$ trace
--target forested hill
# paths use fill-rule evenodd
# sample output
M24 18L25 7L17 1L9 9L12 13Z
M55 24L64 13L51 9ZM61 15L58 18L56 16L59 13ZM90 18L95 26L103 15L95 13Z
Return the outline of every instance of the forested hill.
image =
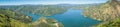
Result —
M33 22L32 21L31 17L25 15L21 13L15 12L8 9L4 9L0 8L0 27L30 27L29 23Z
M93 27L120 27L120 2L116 0L107 0L109 1L105 3L100 6L95 7L97 6L91 8L90 6L90 8L86 8L86 10L85 10L83 15L87 17L90 17L97 20L102 21L103 21L103 22Z
M59 6L53 5L55 6L51 5L18 5L16 6L0 6L2 8L7 8L14 11L19 12L26 14L31 13L29 14L33 13L31 14L36 14L44 16L49 16L54 14L58 14L62 13L66 11L66 8Z
M68 10L66 9L82 9L89 6L89 7L94 6L98 6L102 4L102 3L98 4L63 4L51 5L28 5L30 4L24 5L6 5L0 6L0 8L10 9L11 10L23 13L28 14L26 13L39 14L41 15L42 14L44 16L50 16L51 15L64 13L64 12Z
M0 27L64 27L62 23L59 22L53 18L40 17L37 21L33 22L31 17L28 16L19 12L15 12L11 10L7 9L0 8ZM45 22L45 23L44 24L44 22Z
M93 18L94 19L101 20L105 21L114 19L115 18L120 17L120 10L119 6L120 8L120 3L117 1L113 0L109 0L109 1L105 3L100 6L95 7L97 6L95 6L91 8L90 6L90 8L86 8L86 10L84 12L84 16L88 16Z

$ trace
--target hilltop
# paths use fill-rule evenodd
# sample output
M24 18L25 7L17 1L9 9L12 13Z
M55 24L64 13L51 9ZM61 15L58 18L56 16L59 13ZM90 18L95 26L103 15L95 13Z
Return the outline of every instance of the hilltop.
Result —
M86 9L83 14L85 17L91 17L91 18L96 20L103 21L103 22L99 24L94 26L95 27L120 27L120 2L116 0L107 0L109 1L99 6L94 6L91 8L92 7L88 8L90 7L86 8Z
M120 8L120 3L114 0L110 1L110 0L109 1L99 6L94 6L89 8L85 8L87 9L85 10L83 15L85 16L92 17L94 19L105 21L108 21L118 17L120 17L120 10L119 6Z

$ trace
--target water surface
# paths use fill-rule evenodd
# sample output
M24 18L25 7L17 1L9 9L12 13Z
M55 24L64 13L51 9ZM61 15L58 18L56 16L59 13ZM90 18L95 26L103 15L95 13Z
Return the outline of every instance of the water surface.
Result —
M90 27L99 23L99 21L95 20L92 19L88 17L84 17L82 14L83 11L81 10L76 10L70 9L66 11L66 12L62 14L58 14L50 16L48 17L53 18L54 18L58 20L60 23L61 21L64 26L65 27ZM28 15L33 17L33 21L36 21L38 19L39 15L34 15L28 14Z

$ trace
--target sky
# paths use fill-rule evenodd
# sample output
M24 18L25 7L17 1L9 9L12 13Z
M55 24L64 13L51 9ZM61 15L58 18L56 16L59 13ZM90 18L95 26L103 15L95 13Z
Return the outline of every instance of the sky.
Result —
M100 3L104 3L108 0L0 0L0 5L16 5L29 4L43 4L47 5L54 4L87 4Z

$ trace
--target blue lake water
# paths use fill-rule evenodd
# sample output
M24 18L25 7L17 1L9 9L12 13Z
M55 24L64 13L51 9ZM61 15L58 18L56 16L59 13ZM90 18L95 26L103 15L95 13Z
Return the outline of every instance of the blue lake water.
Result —
M55 18L56 19L64 25L64 27L90 27L99 23L100 23L100 21L94 20L88 17L84 17L82 14L83 11L81 10L74 10L70 9L68 10L64 13L62 14L58 14L50 16L48 17ZM27 14L33 18L33 21L36 21L40 16L41 15L31 14Z

